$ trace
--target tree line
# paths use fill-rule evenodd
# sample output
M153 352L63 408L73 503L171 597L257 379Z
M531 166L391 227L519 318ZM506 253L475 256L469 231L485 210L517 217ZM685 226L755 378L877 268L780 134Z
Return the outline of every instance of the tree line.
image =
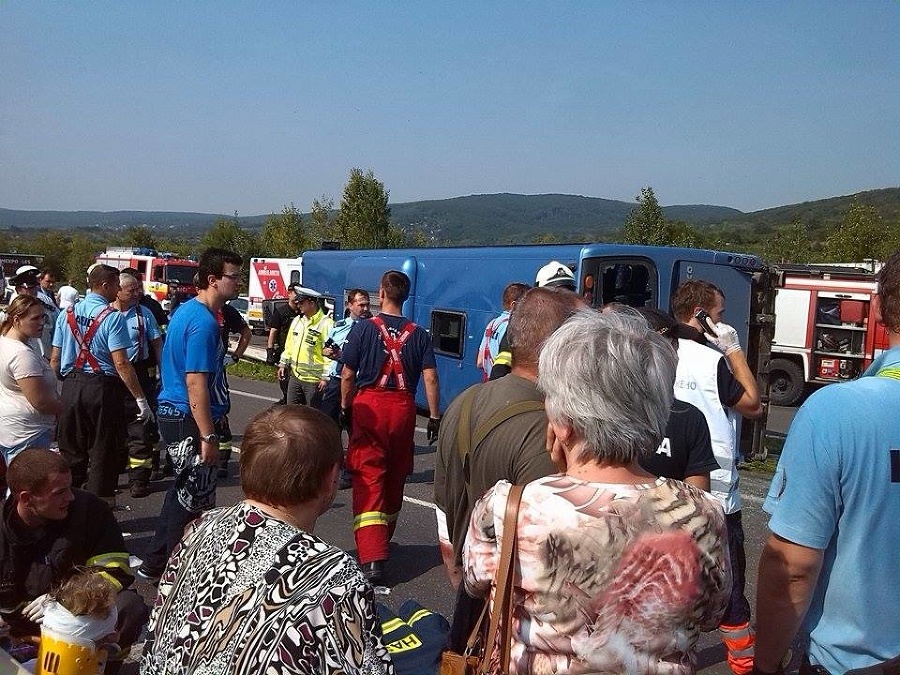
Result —
M61 231L0 232L0 251L42 254L45 266L62 278L81 283L85 270L107 246L140 246L189 257L212 245L234 250L247 261L254 257L292 257L330 241L345 249L391 248L435 245L435 240L420 231L406 231L392 222L388 191L370 170L352 169L337 210L328 194L314 200L306 216L292 203L267 217L258 231L242 226L236 213L233 218L221 217L201 236L190 239L180 235L164 236L145 226L132 226L121 232L89 230ZM749 228L724 224L699 227L683 221L666 219L652 186L641 189L634 208L618 234L606 240L649 245L706 248L752 253L774 263L861 262L867 259L882 260L900 247L900 222L886 223L876 206L864 204L856 197L839 220L815 235L799 216L787 223ZM531 243L557 243L561 241L552 231L534 237Z
M235 251L247 261L254 257L295 257L305 250L321 246L323 242L334 242L342 248L391 248L428 245L423 235L415 232L409 234L392 223L388 189L371 172L352 168L338 210L327 194L314 200L310 213L306 216L292 203L267 217L258 232L241 226L236 212L232 218L221 217L198 239L190 240L182 236L162 236L146 226L132 226L119 233L82 229L74 232L44 231L21 233L0 232L0 251L43 255L43 266L51 270L61 278L81 284L87 267L94 262L96 255L110 246L128 246L152 248L186 257L195 256L207 247L220 247ZM249 264L245 266L245 280L249 272Z
M746 233L737 228L713 227L700 229L686 222L666 220L652 187L647 186L636 198L637 206L626 220L620 239L626 243L713 249L753 253L772 263L806 264L813 262L862 262L869 259L883 260L900 247L900 222L886 223L876 206L863 204L856 196L839 221L827 227L822 238L817 240L801 218L795 216L791 222L766 228L764 232Z

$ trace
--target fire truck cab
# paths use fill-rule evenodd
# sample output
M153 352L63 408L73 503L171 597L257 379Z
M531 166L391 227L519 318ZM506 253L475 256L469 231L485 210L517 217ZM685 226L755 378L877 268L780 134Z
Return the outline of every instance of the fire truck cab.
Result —
M802 396L807 384L817 385L854 379L889 345L885 327L876 321L876 276L870 271L860 268L817 265L799 266L780 266L784 273L783 287L778 289L775 302L776 322L769 369L770 401L776 405L794 405Z
M109 247L107 251L97 256L96 261L119 269L132 268L137 269L142 276L144 291L160 302L164 310L168 311L175 296L191 297L196 294L194 279L198 266L198 262L180 257L172 253L162 253L150 248L130 247Z

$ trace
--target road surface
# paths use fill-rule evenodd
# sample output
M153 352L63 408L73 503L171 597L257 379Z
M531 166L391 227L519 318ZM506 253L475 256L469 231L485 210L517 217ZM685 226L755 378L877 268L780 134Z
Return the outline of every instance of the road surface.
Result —
M453 593L444 573L437 545L433 492L435 449L427 444L425 438L426 419L420 417L417 424L414 473L407 480L404 505L391 551L383 592L379 599L396 608L406 598L415 598L423 605L449 616L452 612ZM769 476L742 472L741 487L744 502L743 513L748 564L748 597L754 602L756 573L760 550L767 532L761 505L769 483ZM153 484L155 492L147 498L136 500L129 498L124 474L119 504L129 509L118 513L120 523L127 534L126 541L132 554L139 557L153 531L164 493L171 479ZM245 425L252 416L275 402L281 394L275 384L231 378L232 408L230 419L236 445L240 444ZM355 550L352 528L351 491L344 490L339 492L332 508L318 519L315 534L353 554ZM724 662L724 652L716 633L703 635L699 657L701 672L713 675L726 675L730 672ZM230 505L241 498L236 471L238 457L233 456L230 478L219 483L218 505ZM770 416L770 431L785 433L795 409L775 408ZM150 602L154 596L154 588L140 581L137 587ZM124 675L136 672L136 665L129 663L122 671Z

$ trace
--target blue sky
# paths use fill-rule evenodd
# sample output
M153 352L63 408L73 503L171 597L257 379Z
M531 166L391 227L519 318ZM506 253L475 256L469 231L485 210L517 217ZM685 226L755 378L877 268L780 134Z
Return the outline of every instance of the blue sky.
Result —
M313 198L329 194L338 204L351 167L374 170L395 203L485 193L562 193L629 200L650 184L663 204L708 203L752 210L900 184L900 1L882 0L847 2L355 2L55 2L4 0L0 4L0 208L64 210L171 210L255 215L277 211L290 202L307 211Z

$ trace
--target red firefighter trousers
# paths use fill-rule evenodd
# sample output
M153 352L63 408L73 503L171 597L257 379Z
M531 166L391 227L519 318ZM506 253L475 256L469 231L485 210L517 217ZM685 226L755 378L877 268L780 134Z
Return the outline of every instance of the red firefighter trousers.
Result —
M360 563L387 560L389 556L389 542L394 532L401 507L405 480L412 471L413 463L416 410L413 396L407 392L367 388L357 392L352 405L352 427L347 456L347 465L352 474L354 531Z

